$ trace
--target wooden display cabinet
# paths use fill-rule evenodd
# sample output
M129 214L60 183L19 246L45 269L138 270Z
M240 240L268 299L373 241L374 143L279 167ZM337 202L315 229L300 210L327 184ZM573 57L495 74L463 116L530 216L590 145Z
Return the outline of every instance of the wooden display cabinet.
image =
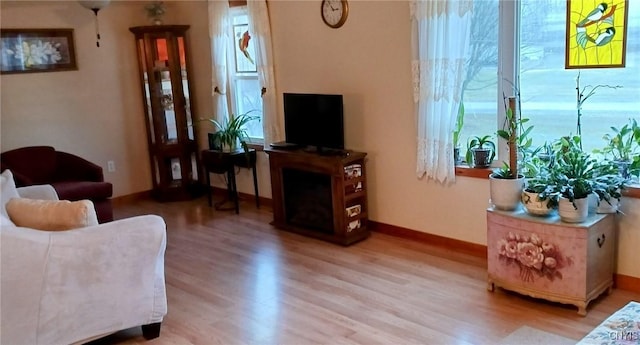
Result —
M139 65L140 79L152 177L152 193L155 198L161 201L185 200L199 195L202 190L199 174L200 168L196 132L193 126L192 101L192 89L189 80L189 61L186 32L190 27L186 25L155 25L129 28L135 37Z
M368 214L365 157L367 153L346 151L343 155L326 155L298 150L265 149L269 156L274 216L273 225L281 229L344 245L348 245L368 237L370 233L368 229Z
M497 286L536 298L578 306L578 314L584 316L589 303L604 292L610 293L613 285L613 276L616 242L616 222L613 214L590 214L586 221L581 223L562 223L557 215L542 217L529 215L524 210L510 211L501 211L490 208L487 212L488 288L491 292Z

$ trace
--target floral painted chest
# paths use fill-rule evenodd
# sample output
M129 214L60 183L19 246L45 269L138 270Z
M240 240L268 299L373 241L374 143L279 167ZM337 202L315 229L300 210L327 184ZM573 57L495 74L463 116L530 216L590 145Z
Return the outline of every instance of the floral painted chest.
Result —
M522 210L512 211L501 211L490 208L487 212L488 290L493 291L496 286L533 297L577 306L579 315L586 315L587 305L605 291L610 293L613 285L613 273L616 243L616 224L613 214L590 214L585 222L572 224L561 222L558 216L540 217L531 216Z

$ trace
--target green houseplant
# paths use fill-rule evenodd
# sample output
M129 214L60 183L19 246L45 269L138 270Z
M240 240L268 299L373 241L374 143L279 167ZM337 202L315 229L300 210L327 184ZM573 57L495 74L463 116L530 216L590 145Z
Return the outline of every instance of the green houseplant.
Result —
M509 174L503 178L517 179L520 171L519 166L519 159L518 154L523 155L528 152L532 144L532 138L529 137L529 133L533 130L533 126L529 126L525 128L525 124L530 120L518 114L516 107L520 108L519 97L508 97L505 106L505 114L506 112L505 123L502 129L497 131L498 137L503 139L507 142L509 149L509 165L508 163Z
M216 129L214 133L209 133L209 143L210 149L220 150L226 152L231 152L236 150L239 143L245 152L248 152L248 147L247 142L249 139L245 125L251 121L258 120L259 117L250 115L251 111L245 113L237 115L233 115L220 122L212 118L207 119L203 119L203 121L208 121L213 124Z
M522 198L522 192L525 185L525 177L518 168L519 153L524 156L524 146L530 146L532 141L528 136L534 126L525 129L524 124L529 121L519 115L516 108L516 102L519 98L513 97L509 97L505 103L505 123L502 129L497 132L498 137L506 140L509 148L509 163L503 162L503 166L495 171L489 176L490 182L490 192L491 202L496 208L506 210L512 210L517 208Z
M622 195L622 190L627 187L630 179L623 177L619 170L618 163L610 160L603 160L596 163L594 170L593 186L594 192L598 197L597 213L615 213L619 211L618 209Z
M524 155L522 167L523 174L526 179L526 184L522 194L522 202L528 213L535 215L544 216L549 214L557 208L559 194L556 190L554 181L551 174L550 169L553 163L553 153L551 144L546 143L538 147L526 150Z
M491 202L495 208L503 210L513 210L517 208L521 200L521 196L525 183L525 179L523 175L519 173L518 178L512 178L510 166L504 161L501 168L494 169L492 173L489 175L490 189L490 194Z
M557 208L559 195L554 187L554 182L549 171L543 168L537 172L535 177L528 178L526 185L522 193L522 202L527 212L534 215L543 216L549 215L553 210Z
M587 153L582 151L575 143L566 138L562 138L556 147L555 154L555 161L551 168L551 177L555 190L559 195L558 212L562 221L569 222L581 222L585 220L588 214L589 207L588 202L588 198L594 191L594 187L595 165L597 161Z
M620 128L611 127L612 133L608 133L603 136L606 144L603 148L594 150L594 153L601 154L606 158L610 159L616 163L623 178L628 178L631 176L640 176L640 127L635 119L629 119L629 122Z
M453 133L453 138L454 160L455 165L460 163L460 154L459 140L462 129L464 125L464 104L460 102L460 104Z
M497 131L497 136L506 141L509 151L509 175L503 178L517 179L519 174L523 173L524 167L520 166L525 164L527 156L535 155L537 153L531 151L533 140L529 135L533 129L532 125L524 126L529 122L528 118L522 116L521 112L522 108L519 81L519 75L514 83L505 79L504 81L511 85L513 92L516 96L506 96L503 92L503 100L505 115L505 119L502 128Z
M484 137L476 136L469 139L467 144L466 161L468 165L477 168L485 168L489 167L495 156L496 149L495 144L491 139L491 135L485 135Z

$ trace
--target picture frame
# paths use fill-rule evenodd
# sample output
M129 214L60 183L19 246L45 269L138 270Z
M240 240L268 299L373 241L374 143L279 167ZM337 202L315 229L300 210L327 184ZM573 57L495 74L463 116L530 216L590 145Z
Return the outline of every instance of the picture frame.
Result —
M565 56L565 69L596 68L621 68L625 67L628 6L628 0L567 0L567 18Z
M62 71L77 70L77 66L73 33L73 29L4 29L0 29L0 74L7 74Z

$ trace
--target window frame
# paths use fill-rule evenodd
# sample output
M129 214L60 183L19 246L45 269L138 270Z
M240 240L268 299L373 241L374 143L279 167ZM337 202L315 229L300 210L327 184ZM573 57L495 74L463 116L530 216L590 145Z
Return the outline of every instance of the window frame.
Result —
M498 83L496 99L497 104L496 129L497 130L502 128L501 124L505 123L506 119L506 111L500 111L504 108L503 101L504 94L508 97L513 95L514 91L512 86L509 82L516 84L519 67L519 44L520 40L519 35L519 17L518 13L520 4L520 1L499 1L499 19L498 40L501 44L498 45ZM496 136L496 143L498 151L496 157L509 157L507 141L501 138ZM490 166L495 167L499 165L498 159L495 159Z
M229 1L229 14L231 18L230 23L229 32L232 38L228 58L229 63L227 67L228 75L229 94L227 96L231 111L230 116L232 116L239 113L238 108L238 99L239 95L236 93L238 80L255 80L259 82L259 78L258 71L252 72L240 72L236 71L237 62L236 61L236 41L234 33L234 17L243 15L248 16L247 1ZM263 133L263 137L249 136L249 140L247 142L250 146L256 148L264 145L264 130Z
M520 1L499 1L499 19L498 40L500 43L498 46L498 83L496 99L498 112L496 118L496 130L501 128L501 124L505 122L507 114L499 109L503 109L503 95L509 96L513 94L513 86L508 82L512 81L515 85L519 69L519 62L520 30L518 29L520 24L520 18L519 14L521 3ZM501 164L499 159L494 159L490 168L473 168L464 163L455 167L455 172L456 176L460 176L474 178L489 179L489 175L493 169ZM497 157L508 157L508 147L505 140L498 137L496 142L497 146ZM640 198L640 185L636 184L628 187L623 194L627 197L636 198Z

